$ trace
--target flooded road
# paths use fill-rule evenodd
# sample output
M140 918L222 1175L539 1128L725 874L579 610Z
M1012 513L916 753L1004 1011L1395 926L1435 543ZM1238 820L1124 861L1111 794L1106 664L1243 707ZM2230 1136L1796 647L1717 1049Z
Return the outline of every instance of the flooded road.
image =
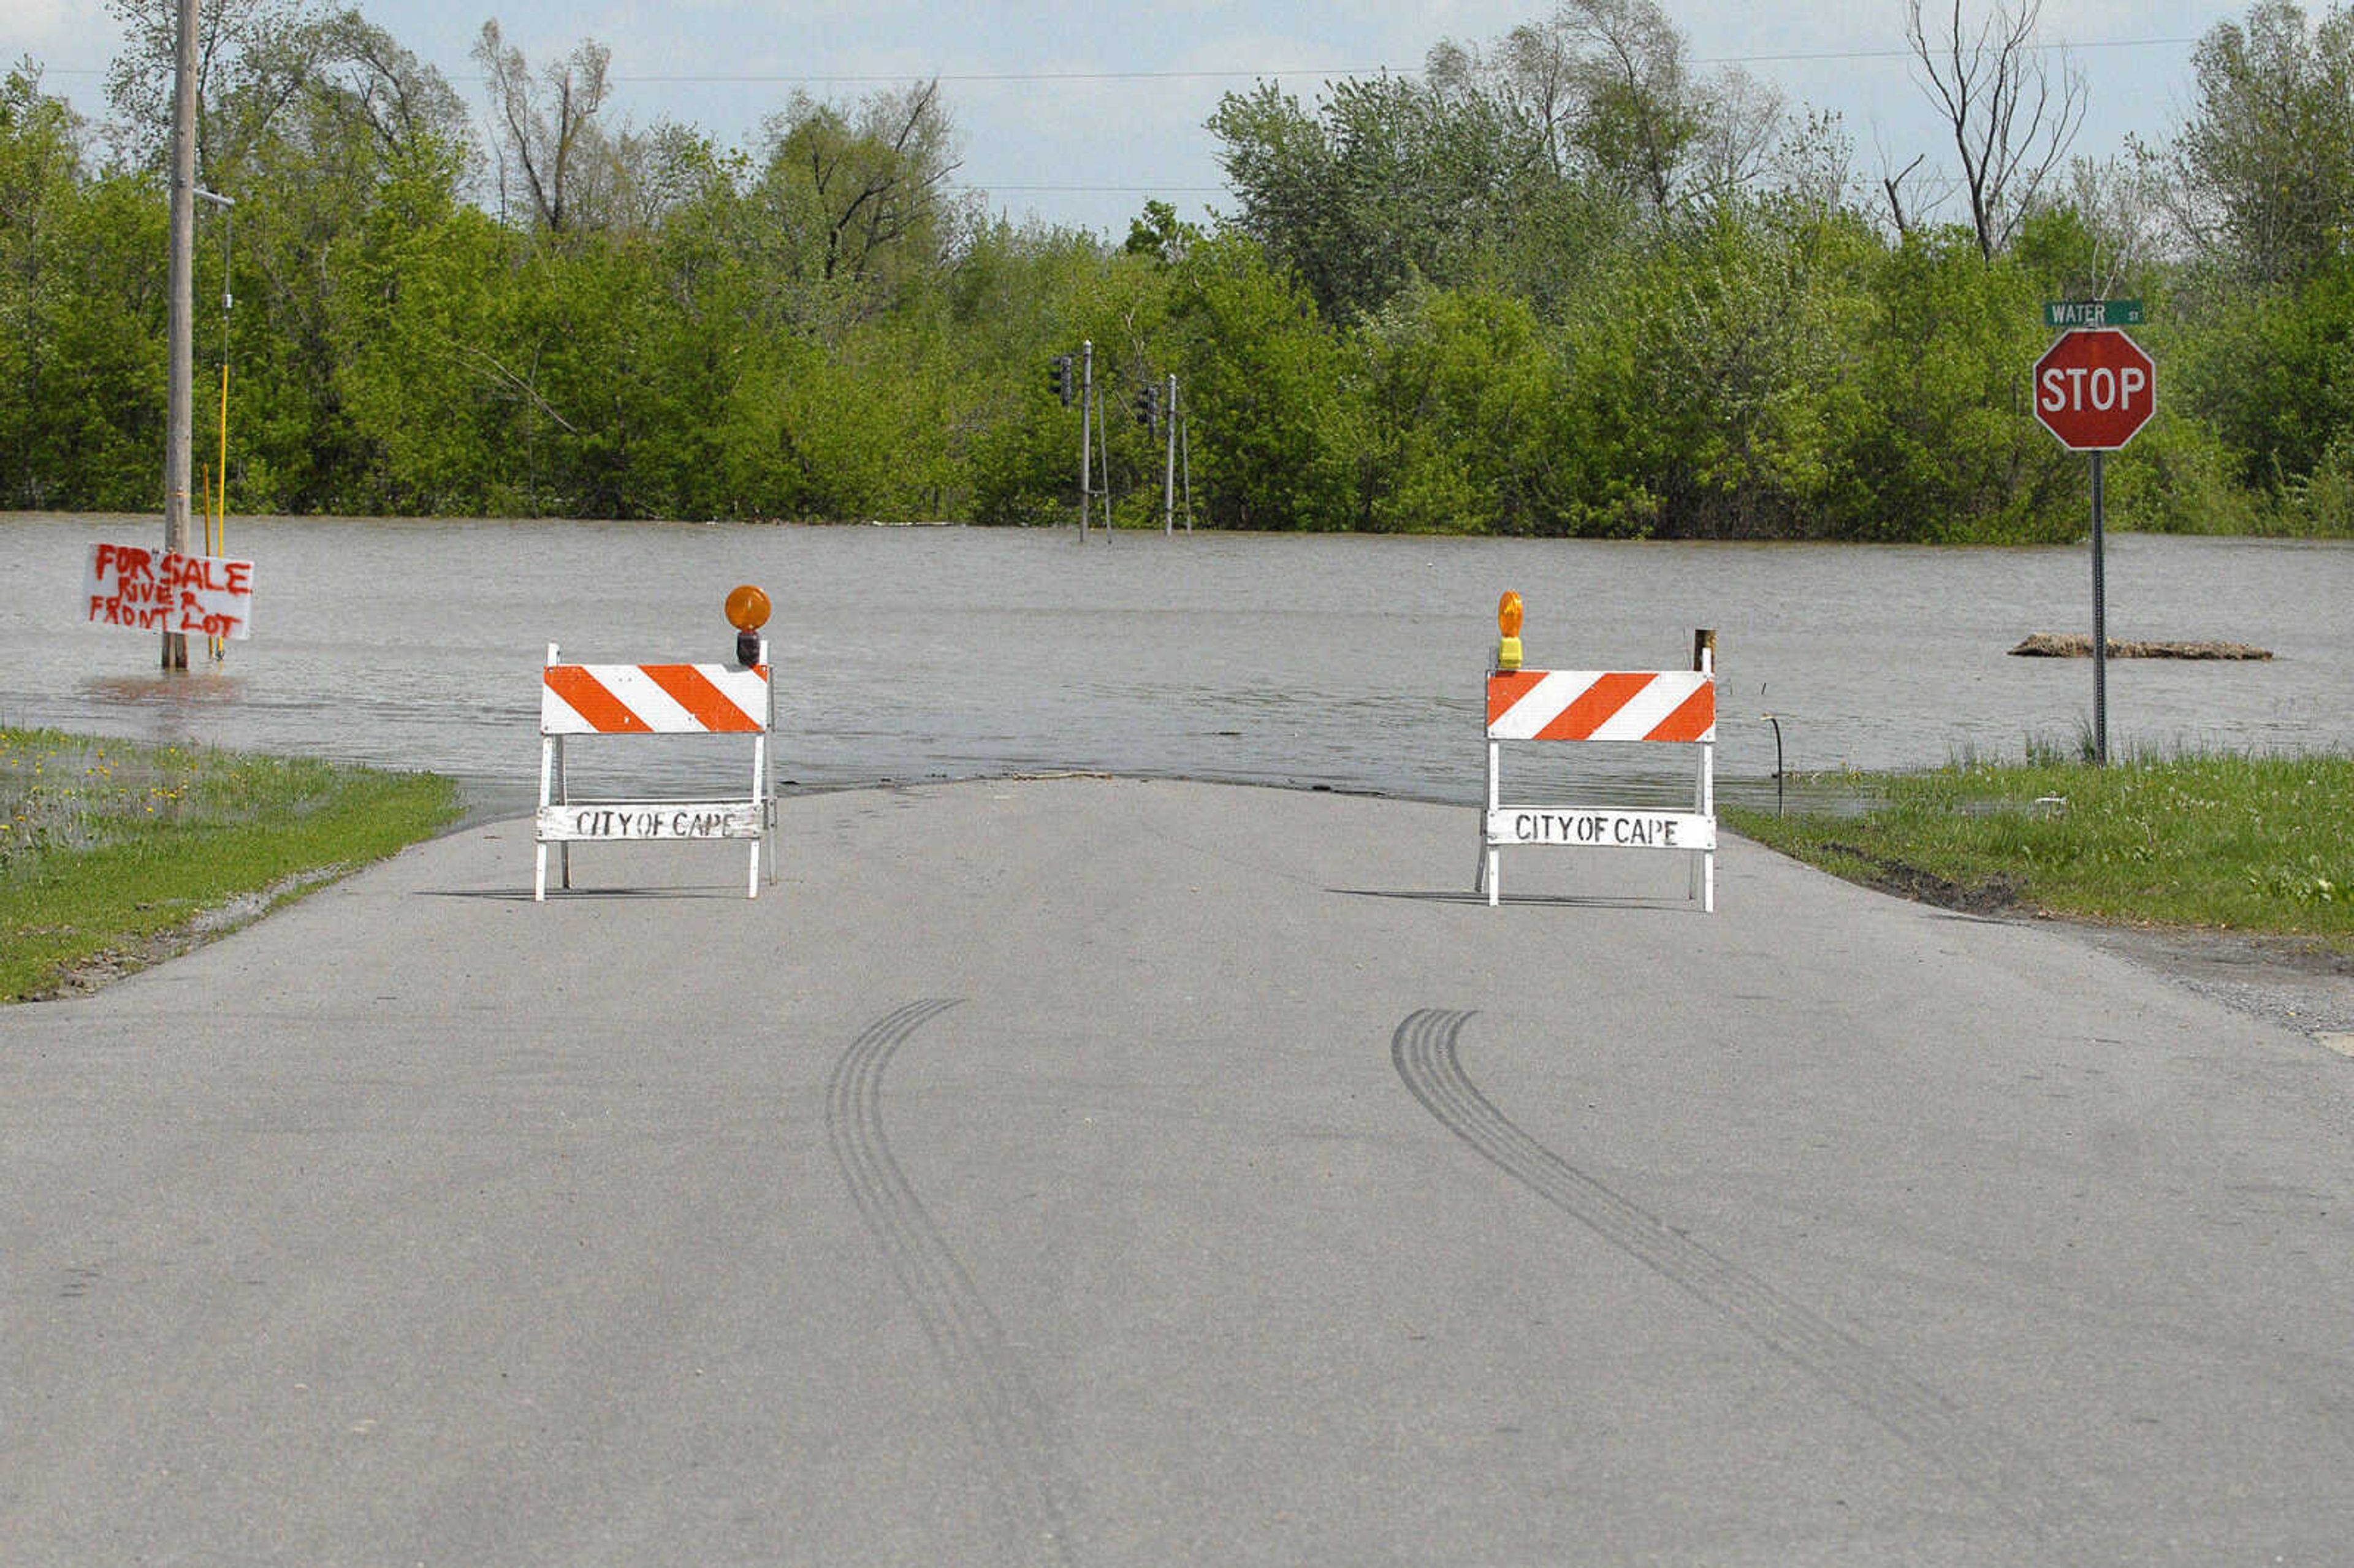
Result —
M572 661L725 661L733 648L720 602L736 582L759 583L777 607L769 631L779 680L779 779L813 788L1070 769L1276 784L1470 802L1483 788L1480 694L1500 590L1523 594L1532 667L1681 668L1697 627L1720 634L1720 790L1731 799L1772 800L1776 715L1791 771L1929 767L1971 753L2018 757L2030 738L2072 747L2092 724L2091 663L2008 656L2028 633L2088 630L2091 579L2086 548L1992 549L1199 534L1078 537L1074 531L564 522L233 519L229 555L255 561L254 632L214 668L163 678L154 635L87 625L78 592L93 543L160 544L155 517L0 516L0 722L323 756L454 774L482 811L524 810L536 791L537 671L551 641ZM2111 662L2108 697L2111 746L2317 748L2354 745L2354 545L2120 535L2107 550L2108 627L2113 639L2243 641L2274 650L2270 662ZM710 775L708 743L631 742L628 773L652 788L694 787ZM1658 758L1581 747L1578 765L1649 789ZM1669 795L1685 788L1680 762L1657 785Z

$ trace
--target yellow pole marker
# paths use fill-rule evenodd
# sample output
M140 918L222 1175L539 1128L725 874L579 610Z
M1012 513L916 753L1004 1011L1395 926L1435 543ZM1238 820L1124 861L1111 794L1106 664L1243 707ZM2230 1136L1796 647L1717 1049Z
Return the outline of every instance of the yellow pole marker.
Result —
M1522 667L1522 651L1520 634L1523 618L1522 599L1517 592L1508 590L1501 595L1497 612L1500 637L1495 667L1500 672L1516 672Z

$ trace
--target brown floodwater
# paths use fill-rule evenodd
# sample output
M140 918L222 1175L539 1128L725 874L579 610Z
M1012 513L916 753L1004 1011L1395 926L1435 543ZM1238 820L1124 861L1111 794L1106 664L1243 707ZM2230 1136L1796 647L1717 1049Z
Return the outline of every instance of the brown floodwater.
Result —
M1930 767L1969 754L2018 757L2031 738L2073 747L2093 718L2091 662L2014 658L2006 652L2028 633L2090 629L2089 549L1684 544L1219 534L1079 535L1072 530L349 519L231 519L229 555L254 561L254 633L184 677L159 673L156 635L89 625L80 590L94 543L161 544L154 516L0 515L0 723L327 756L457 775L481 811L525 810L536 792L538 671L550 641L571 661L726 661L733 652L721 601L738 581L766 588L779 699L779 778L814 788L1078 769L1339 789L1470 803L1484 788L1481 692L1500 590L1524 596L1528 664L1553 668L1682 668L1698 627L1719 634L1721 794L1772 801L1776 715L1790 770ZM2276 652L2270 662L2110 662L2107 705L2112 747L2192 746L2296 750L2354 746L2354 545L2122 535L2106 549L2107 624L2113 639L2249 641ZM1680 747L1549 747L1543 758L1642 795L1687 789ZM713 742L613 741L610 765L652 789L696 788L713 774Z

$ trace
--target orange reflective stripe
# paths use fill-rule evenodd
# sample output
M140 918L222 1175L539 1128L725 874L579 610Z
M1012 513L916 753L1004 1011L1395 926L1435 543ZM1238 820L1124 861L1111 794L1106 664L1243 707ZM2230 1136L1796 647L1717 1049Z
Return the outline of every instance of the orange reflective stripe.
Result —
M1657 674L1650 673L1612 673L1602 674L1555 718L1539 730L1536 738L1556 740L1585 740L1652 683Z
M760 715L747 713L692 664L651 664L639 666L647 678L686 710L705 729L715 732L756 733L764 727Z
M623 704L581 665L550 665L545 667L544 684L577 712L596 732L609 734L652 734L652 727Z
M1702 683L1677 710L1652 730L1647 738L1664 742L1695 742L1710 733L1715 725L1715 707L1713 681Z
M1487 691L1487 722L1491 727L1516 704L1544 678L1544 671L1525 671L1517 673L1493 673L1489 676Z

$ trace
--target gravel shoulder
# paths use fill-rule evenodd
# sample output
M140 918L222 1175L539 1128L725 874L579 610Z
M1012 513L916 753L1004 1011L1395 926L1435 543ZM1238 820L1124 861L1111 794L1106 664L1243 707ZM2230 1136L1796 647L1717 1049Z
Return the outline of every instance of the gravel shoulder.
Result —
M2136 927L2058 921L2045 923L2071 931L2081 939L2213 1001L2271 1022L2314 1036L2345 1054L2354 1054L2354 957L2298 938L2168 927Z

